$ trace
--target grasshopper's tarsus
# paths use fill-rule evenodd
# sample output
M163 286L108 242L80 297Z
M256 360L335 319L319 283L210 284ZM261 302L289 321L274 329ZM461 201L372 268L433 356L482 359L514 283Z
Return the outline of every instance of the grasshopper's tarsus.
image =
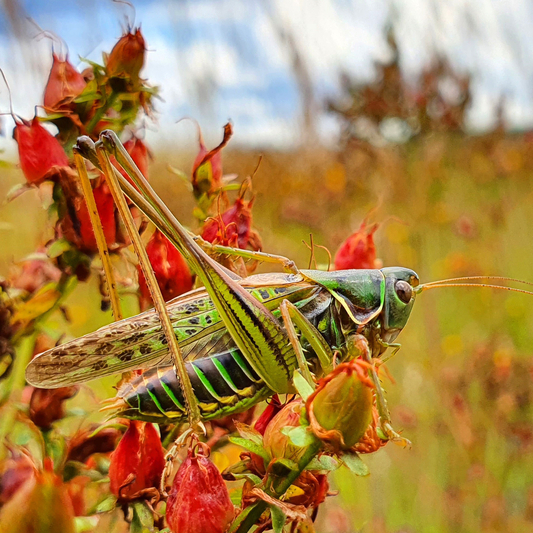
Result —
M386 349L392 348L391 352L387 354L382 355L380 358L380 365L386 362L396 355L401 348L401 343L388 343L382 340L378 334L376 340L380 346Z

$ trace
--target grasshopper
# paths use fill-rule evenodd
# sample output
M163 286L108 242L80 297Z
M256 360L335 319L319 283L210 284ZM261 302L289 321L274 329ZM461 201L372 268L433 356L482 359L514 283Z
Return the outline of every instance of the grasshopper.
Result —
M104 172L110 185L114 183L170 240L184 256L205 287L174 298L166 306L166 310L150 311L113 323L83 337L50 349L32 360L26 370L27 381L35 386L53 388L84 382L100 377L140 369L144 370L120 386L113 406L121 416L163 423L176 422L188 418L191 423L240 412L275 393L292 393L294 372L299 372L312 386L316 376L328 373L336 363L360 356L368 358L382 431L386 438L405 441L393 430L377 368L401 347L394 342L407 323L417 295L424 290L438 287L481 285L477 283L456 283L482 277L458 278L420 285L418 274L409 268L391 267L375 270L351 270L339 271L299 270L291 260L280 256L213 245L189 234L154 191L135 165L113 132L105 131L96 145L86 137L79 138L76 150ZM217 263L207 252L239 255L245 258L280 264L286 272L262 274L241 278ZM114 156L135 183L135 188L109 163L109 155ZM520 289L484 284L483 286L528 293ZM124 201L121 191L115 201Z

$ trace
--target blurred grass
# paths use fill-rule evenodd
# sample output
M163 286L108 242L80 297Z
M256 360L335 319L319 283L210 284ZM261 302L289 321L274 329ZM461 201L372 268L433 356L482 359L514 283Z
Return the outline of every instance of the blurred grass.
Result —
M329 499L319 514L317 532L488 532L533 530L533 487L532 362L533 318L529 296L481 289L444 289L420 295L409 323L399 339L404 347L388 365L396 384L384 379L395 426L414 443L412 449L401 449L392 444L366 459L372 475L358 479L343 468L332 476L340 496ZM405 145L374 148L359 144L341 153L317 149L292 153L266 153L253 183L257 197L254 208L255 224L263 239L265 251L287 255L306 268L310 254L302 242L312 231L316 243L335 249L373 208L372 221L383 222L376 235L377 250L385 265L401 265L415 269L423 281L466 275L495 274L533 280L533 245L529 232L533 220L532 141L526 136L504 136L499 132L477 138L451 134L433 134ZM0 276L7 274L10 263L25 256L49 238L38 193L32 190L0 210ZM188 172L195 154L156 153L151 169L152 183L179 218L196 230L191 213L193 202L185 184L170 175L165 169L167 162ZM112 320L110 314L100 312L96 284L80 284L68 302L71 312L70 336L80 336ZM224 170L244 177L255 169L258 153L231 151L224 154ZM21 171L0 169L0 197L22 179ZM86 403L91 395L87 390L69 403L72 408L96 409L96 400ZM91 385L97 396L112 395L113 378ZM128 299L129 313L136 313L136 304ZM327 256L318 250L320 262L327 263Z

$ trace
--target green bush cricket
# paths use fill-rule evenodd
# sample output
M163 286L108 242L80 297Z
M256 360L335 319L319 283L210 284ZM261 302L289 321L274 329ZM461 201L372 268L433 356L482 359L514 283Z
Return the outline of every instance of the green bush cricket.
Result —
M387 438L403 440L393 429L376 368L386 359L385 350L392 348L392 356L401 346L393 343L406 324L418 293L431 288L455 286L483 286L530 293L510 287L459 282L481 278L458 278L420 285L418 275L408 268L390 267L377 270L351 270L339 271L299 270L288 258L212 245L192 236L176 219L139 171L112 131L102 133L96 146L88 137L78 139L77 151L103 171L110 185L115 183L182 253L205 286L168 302L165 310L160 308L114 323L95 332L42 353L29 364L26 373L28 382L36 386L55 388L135 369L147 369L121 386L114 405L122 416L158 422L176 422L188 417L191 424L240 412L273 394L291 392L294 372L298 371L312 385L314 376L329 372L335 363L362 355L356 344L362 339L368 344L368 362L372 364L371 376L376 388L376 398L382 431ZM242 279L217 263L205 250L281 264L286 273L261 274ZM136 184L137 190L108 162L112 154ZM124 203L124 197L118 191L114 201ZM483 279L509 279L500 276Z

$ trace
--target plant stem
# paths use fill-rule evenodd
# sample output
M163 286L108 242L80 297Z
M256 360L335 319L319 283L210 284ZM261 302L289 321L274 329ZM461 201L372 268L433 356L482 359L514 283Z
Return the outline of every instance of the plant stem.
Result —
M287 491L294 481L296 481L300 475L310 462L322 448L322 442L317 440L310 445L298 463L298 470L291 470L289 474L284 478L274 491L265 491L271 496L279 498ZM268 506L266 502L261 500L244 510L231 527L228 533L246 533L255 525L257 521Z
M9 401L0 421L0 443L4 444L0 449L0 459L4 459L7 448L5 446L6 442L6 438L11 432L16 418L17 408L17 404L20 400L20 394L25 385L25 369L32 356L35 344L37 334L35 331L33 334L22 338L18 344L14 364L13 372L11 377Z
M97 110L89 122L86 127L86 132L90 135L98 123L103 117L105 114L112 106L115 102L118 96L118 92L112 91L105 103Z

